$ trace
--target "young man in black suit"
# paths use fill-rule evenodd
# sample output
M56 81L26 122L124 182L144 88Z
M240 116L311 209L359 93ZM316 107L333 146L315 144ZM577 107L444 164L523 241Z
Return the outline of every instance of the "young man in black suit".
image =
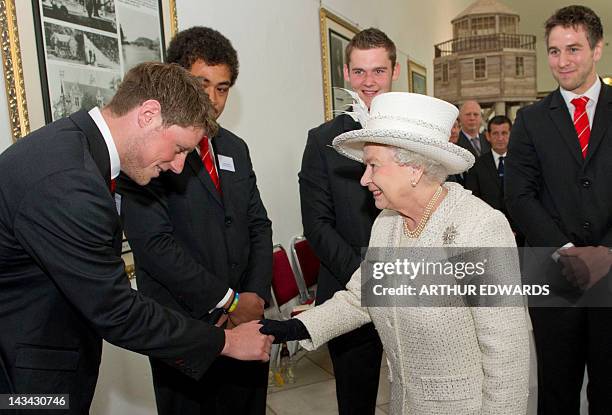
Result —
M492 207L504 213L507 217L513 229L517 242L518 247L523 245L523 238L509 216L505 207L503 186L504 180L505 161L512 124L511 120L505 115L496 115L487 124L487 129L485 133L486 138L491 147L491 151L485 153L478 157L474 165L469 171L466 177L465 187Z
M163 360L187 376L199 379L219 354L249 359L268 359L271 339L259 335L259 324L245 325L243 332L226 330L189 318L162 306L131 289L121 258L121 228L110 184L121 170L139 185L144 185L164 171L181 173L187 152L197 144L202 134L217 129L211 114L211 104L196 80L180 67L158 63L137 65L127 73L112 100L105 108L78 112L31 133L0 155L0 268L0 360L5 369L0 374L0 393L39 394L69 394L69 414L88 414L97 379L103 338L116 345Z
M538 363L538 414L579 414L580 395L586 363L589 381L587 388L590 414L609 414L612 407L612 312L610 299L612 254L609 249L612 244L612 106L612 88L602 83L594 67L603 54L603 30L600 19L591 9L581 6L569 6L559 10L546 22L545 31L549 66L560 87L537 103L519 111L512 131L505 174L505 191L509 212L525 235L527 244L536 247L550 247L549 268L554 269L547 277L558 304L565 304L575 307L555 308L531 308Z
M134 253L138 287L142 293L187 316L230 328L263 317L264 303L269 301L272 270L272 227L260 197L247 145L243 140L223 127L215 136L200 136L199 149L188 154L184 171L177 175L163 174L144 188L135 186L128 180L121 179L118 189L122 196L122 213L126 234ZM158 414L265 414L268 373L268 365L257 362L239 362L233 359L218 358L201 380L196 381L158 359L151 359ZM197 77L213 104L215 119L222 115L230 89L238 77L238 57L229 40L212 28L194 27L178 33L172 40L167 51L167 62L179 64Z
M363 127L347 115L341 115L309 131L307 144L304 151L299 179L302 219L305 235L321 261L316 301L319 305L331 297L335 292L343 289L361 262L362 248L367 247L373 222L379 212L368 190L360 185L359 181L364 171L364 166L339 155L330 145L338 134ZM371 323L354 331L338 337L328 343L336 379L336 392L340 414L374 414L382 353L381 341ZM345 51L344 77L369 109L373 97L391 90L392 82L399 77L399 66L396 62L396 48L392 41L380 30L372 28L359 32L348 44Z
M471 152L474 156L476 158L490 150L490 146L484 134L480 134L480 130L482 122L482 111L479 103L473 100L467 100L460 107L459 119L461 128L457 144Z

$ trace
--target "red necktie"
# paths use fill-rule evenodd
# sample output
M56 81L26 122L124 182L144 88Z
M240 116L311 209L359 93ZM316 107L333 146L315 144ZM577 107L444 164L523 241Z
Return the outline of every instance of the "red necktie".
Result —
M116 181L115 179L111 179L110 184L110 193L114 195L116 188Z
M589 99L590 98L583 96L572 99L571 102L575 107L573 123L577 133L583 158L586 157L590 134L590 125L588 115L586 111L586 106Z
M216 170L215 166L210 150L208 137L205 136L199 143L200 153L200 157L202 162L218 192L220 192L220 183L218 174Z

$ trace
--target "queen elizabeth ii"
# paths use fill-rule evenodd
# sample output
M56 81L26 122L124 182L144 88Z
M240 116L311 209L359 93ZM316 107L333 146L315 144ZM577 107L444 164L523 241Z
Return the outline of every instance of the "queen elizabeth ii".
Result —
M388 360L391 384L390 414L505 414L526 414L529 371L529 345L526 314L522 306L470 307L410 307L394 304L384 307L362 303L365 288L363 266L352 276L346 291L339 291L328 301L287 321L264 320L263 333L275 335L277 341L301 339L301 345L309 350L315 349L335 337L372 321L381 338ZM447 176L465 171L474 163L473 155L447 140L458 112L454 106L439 99L417 94L391 92L374 97L367 119L362 120L363 129L343 133L334 139L333 146L340 154L364 163L366 167L360 183L371 192L377 207L382 210L373 226L369 246L386 248L489 247L513 249L515 240L506 218L456 183L444 183ZM511 255L497 262L496 277L520 283L517 259Z

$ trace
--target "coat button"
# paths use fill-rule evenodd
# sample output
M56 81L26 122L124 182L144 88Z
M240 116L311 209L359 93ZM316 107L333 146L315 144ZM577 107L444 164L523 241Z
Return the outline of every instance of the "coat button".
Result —
M225 216L225 225L229 227L230 225L231 227L232 222L233 222L231 217L227 216L226 218Z
M591 228L591 223L588 221L584 221L582 225L583 229L588 230Z
M582 178L581 180L581 184L583 188L590 188L590 187L592 183L590 179L586 178Z

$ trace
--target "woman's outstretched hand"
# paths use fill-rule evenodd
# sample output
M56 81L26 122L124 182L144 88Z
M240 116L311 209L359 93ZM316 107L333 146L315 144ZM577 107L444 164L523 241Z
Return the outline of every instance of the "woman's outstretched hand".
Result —
M285 320L281 321L268 319L264 319L259 322L262 326L259 331L263 334L274 336L274 343L277 344L295 340L302 340L310 338L310 336L305 326L300 320L296 319Z

